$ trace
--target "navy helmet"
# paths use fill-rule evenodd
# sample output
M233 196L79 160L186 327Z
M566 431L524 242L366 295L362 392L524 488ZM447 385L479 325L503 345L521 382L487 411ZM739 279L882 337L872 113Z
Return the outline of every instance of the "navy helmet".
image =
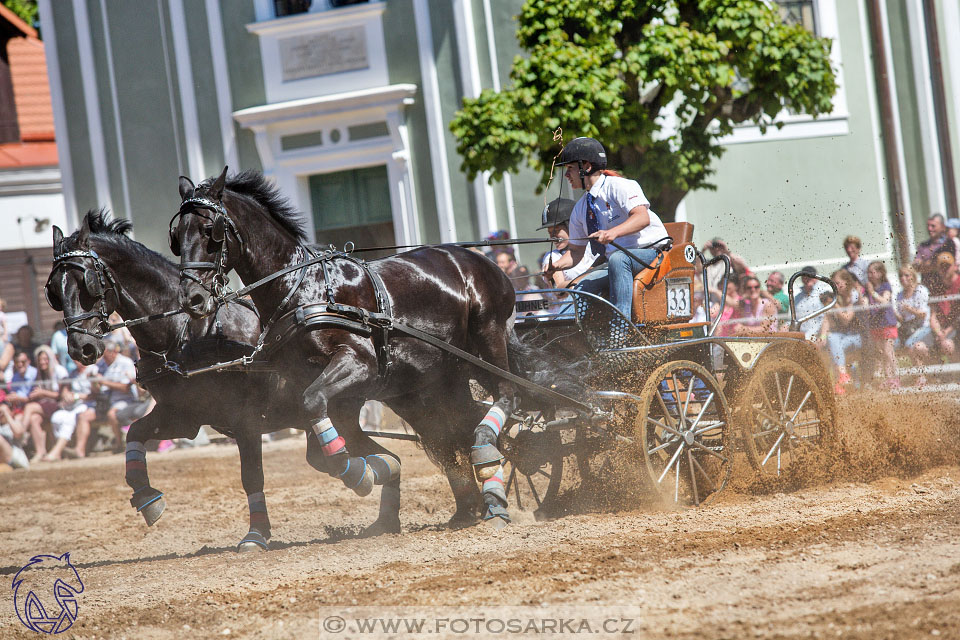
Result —
M537 230L544 229L568 222L571 216L575 201L565 198L557 198L546 205L542 212L542 224Z

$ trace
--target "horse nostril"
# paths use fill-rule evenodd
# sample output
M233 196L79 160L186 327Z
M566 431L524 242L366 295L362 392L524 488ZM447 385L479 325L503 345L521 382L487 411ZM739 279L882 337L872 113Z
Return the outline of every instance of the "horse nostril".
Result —
M194 294L190 299L190 307L194 309L199 310L203 308L204 304L204 300L202 294Z
M85 360L92 360L96 358L96 349L93 344L87 343L82 345L81 349L81 353Z

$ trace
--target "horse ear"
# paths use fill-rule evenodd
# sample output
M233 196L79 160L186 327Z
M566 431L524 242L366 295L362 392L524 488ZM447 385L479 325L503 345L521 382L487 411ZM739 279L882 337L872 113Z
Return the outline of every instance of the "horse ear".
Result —
M192 196L195 190L195 187L192 181L188 178L184 176L179 176L179 192L183 201Z
M211 195L216 201L221 201L225 185L225 184L228 167L226 165L219 177L215 180L210 189Z
M60 254L60 248L64 238L64 235L61 229L57 226L53 224L53 245L54 255Z
M90 233L89 218L84 216L77 238L77 243L79 247L89 249L89 237Z

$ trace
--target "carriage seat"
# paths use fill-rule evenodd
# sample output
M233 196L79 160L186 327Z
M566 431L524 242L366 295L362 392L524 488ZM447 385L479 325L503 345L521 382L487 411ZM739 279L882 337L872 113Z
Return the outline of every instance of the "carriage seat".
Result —
M693 313L693 282L695 271L696 250L692 242L694 225L687 222L671 222L663 224L667 232L673 240L673 245L651 269L646 269L637 274L634 279L633 310L633 321L639 324L655 324L680 323L689 321Z

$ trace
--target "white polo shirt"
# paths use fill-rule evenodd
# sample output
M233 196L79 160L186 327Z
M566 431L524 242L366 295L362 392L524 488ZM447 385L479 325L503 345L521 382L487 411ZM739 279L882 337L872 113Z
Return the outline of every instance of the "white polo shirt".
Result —
M621 177L602 175L600 180L590 189L596 207L599 212L598 221L600 230L608 230L621 224L627 220L630 211L638 206L650 204L636 181ZM636 233L619 237L615 241L623 247L629 249L645 246L669 236L659 217L652 211L648 209L650 224ZM584 238L588 236L586 216L588 211L587 195L585 192L574 206L569 223L570 244L581 246L588 245L588 240L575 240L575 238ZM617 250L612 243L606 245L606 256Z

